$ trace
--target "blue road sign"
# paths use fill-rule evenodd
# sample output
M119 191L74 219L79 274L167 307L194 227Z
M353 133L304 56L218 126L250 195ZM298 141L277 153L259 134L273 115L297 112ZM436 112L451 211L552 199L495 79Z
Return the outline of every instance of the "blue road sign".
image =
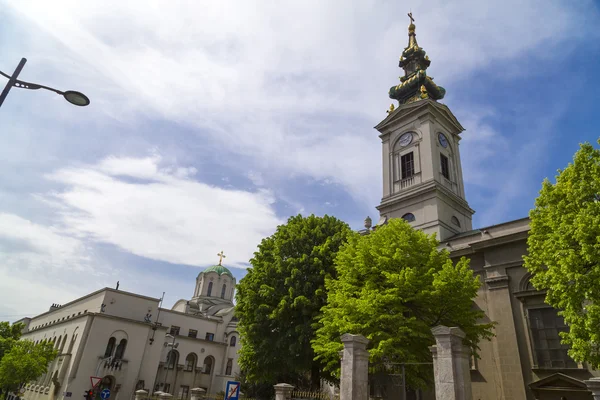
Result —
M240 382L232 381L228 381L226 387L226 396L224 400L239 400L240 386Z
M100 394L100 397L104 400L106 400L110 398L110 393L111 393L109 389L105 388L105 390L104 388Z

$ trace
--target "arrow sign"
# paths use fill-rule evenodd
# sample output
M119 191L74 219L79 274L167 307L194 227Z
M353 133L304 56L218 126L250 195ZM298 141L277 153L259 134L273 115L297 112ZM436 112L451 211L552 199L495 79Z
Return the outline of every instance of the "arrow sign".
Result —
M99 385L102 380L102 378L101 377L97 377L91 376L90 379L92 387L92 388L96 388Z
M106 400L109 398L111 393L109 389L105 388L105 390L104 388L100 394L101 399Z

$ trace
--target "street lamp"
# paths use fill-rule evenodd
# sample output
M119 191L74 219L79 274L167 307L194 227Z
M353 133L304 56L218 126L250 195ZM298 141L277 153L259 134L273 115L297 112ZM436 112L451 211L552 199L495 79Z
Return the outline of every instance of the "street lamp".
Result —
M49 87L33 83L18 80L17 78L27 61L26 58L22 58L19 64L11 76L0 71L0 74L9 79L8 82L0 95L0 108L12 87L34 90L41 89L45 89L61 95L70 103L79 106L86 106L90 104L90 101L88 97L82 93L70 90L65 92Z

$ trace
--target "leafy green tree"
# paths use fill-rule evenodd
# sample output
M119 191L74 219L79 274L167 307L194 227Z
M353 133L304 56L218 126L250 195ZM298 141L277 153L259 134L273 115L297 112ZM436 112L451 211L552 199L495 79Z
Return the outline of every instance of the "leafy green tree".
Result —
M289 218L286 224L279 226L273 235L262 240L250 263L252 267L237 286L236 307L242 344L239 356L239 363L248 380L255 383L266 382L271 384L279 380L295 384L309 376L313 388L319 388L321 363L314 360L314 354L310 344L315 334L312 326L326 301L325 279L335 275L334 259L338 250L351 232L347 224L331 216L318 217L313 215L306 217L299 215Z
M57 351L53 348L53 344L45 342L37 344L29 340L16 341L0 361L0 386L5 394L11 391L17 391L21 385L36 379L47 371L48 365L57 355Z
M466 334L466 344L476 350L481 339L492 337L493 323L478 323L484 316L483 312L473 307L473 301L481 284L469 267L468 261L464 257L454 265L447 250L438 251L438 242L435 237L414 229L402 219L394 219L368 235L353 234L339 252L336 259L337 279L327 279L328 302L323 310L313 347L318 359L325 364L326 378L334 381L338 379L340 366L339 351L344 349L339 337L344 333L361 334L370 340L368 348L372 366L383 366L384 362L395 363L420 363L431 362L432 357L429 348L435 342L430 329L438 325L459 326ZM432 375L431 365L406 365L407 384L414 389L429 384Z
M4 321L0 323L0 360L2 359L6 351L8 351L16 341L18 341L21 336L21 334L24 324L11 324L8 322Z
M531 282L539 290L546 290L546 302L559 310L569 328L569 332L561 333L563 343L570 346L569 354L574 360L587 362L596 368L600 365L600 169L600 151L588 143L581 145L573 160L564 170L558 172L555 185L546 178L535 204L535 208L530 212L531 226L528 239L528 255L524 257L526 267L532 274Z

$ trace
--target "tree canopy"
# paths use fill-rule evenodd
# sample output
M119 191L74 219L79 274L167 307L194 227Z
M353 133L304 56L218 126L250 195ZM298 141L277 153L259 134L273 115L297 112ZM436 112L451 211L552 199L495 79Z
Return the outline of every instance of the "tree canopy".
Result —
M524 257L526 267L532 274L531 282L537 290L546 290L546 302L559 310L569 328L569 332L561 333L563 343L570 346L569 354L574 360L588 362L596 369L600 364L600 164L600 151L588 143L581 145L572 162L563 171L559 170L554 185L547 178L543 183L539 196L536 200L534 209L530 211L531 226L528 239L528 255Z
M3 321L0 324L0 360L2 359L6 351L10 349L15 342L21 337L21 333L23 328L23 324L12 324L12 326L9 322Z
M44 342L37 344L29 340L18 340L6 352L0 361L0 387L5 393L11 391L17 391L21 385L36 379L47 371L49 363L56 357L57 351L53 348L53 344L49 342Z
M384 226L367 235L352 234L336 257L337 279L329 278L325 282L328 293L327 303L322 312L313 346L318 360L324 363L328 379L338 380L340 367L339 352L343 347L339 337L344 333L361 334L370 340L368 348L372 365L380 365L385 361L393 363L431 362L432 358L429 348L435 342L431 330L436 325L459 326L466 334L466 343L476 350L478 341L492 336L492 323L478 324L479 320L484 316L483 312L473 307L473 301L481 284L469 267L468 260L463 258L454 265L447 250L438 251L438 242L435 237L413 229L407 222L401 219L392 219ZM416 366L407 365L406 370L408 385L415 388L424 386L432 376L431 366Z
M311 342L315 334L313 325L326 301L325 279L335 277L334 260L338 250L351 232L347 224L331 216L318 217L313 215L306 217L299 215L288 219L287 223L278 227L273 235L262 240L250 263L252 267L238 285L236 297L236 314L239 318L239 325L242 346L239 355L240 366L250 382L272 382L280 380L297 384L302 377L310 376L313 387L318 386L321 366L314 358Z

